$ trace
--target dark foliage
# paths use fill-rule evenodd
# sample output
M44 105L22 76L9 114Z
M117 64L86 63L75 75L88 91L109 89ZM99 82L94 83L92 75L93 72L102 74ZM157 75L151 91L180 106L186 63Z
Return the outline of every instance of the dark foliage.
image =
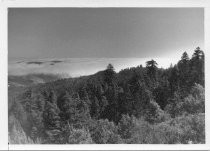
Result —
M24 141L20 141L10 140L14 143L22 142L64 144L94 143L105 144L126 143L157 144L164 143L168 144L175 143L205 143L204 113L205 109L204 80L204 53L198 46L190 59L185 51L177 64L166 69L158 68L157 62L153 60L145 62L147 67L139 66L122 70L118 73L115 72L113 65L109 64L106 70L97 73L93 75L73 78L62 79L46 83L43 83L34 85L9 87L9 123L10 139L19 133Z

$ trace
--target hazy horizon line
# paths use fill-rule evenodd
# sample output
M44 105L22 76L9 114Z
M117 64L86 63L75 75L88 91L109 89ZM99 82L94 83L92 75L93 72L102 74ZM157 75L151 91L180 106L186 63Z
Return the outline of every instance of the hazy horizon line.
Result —
M97 72L105 70L108 64L111 63L114 67L116 72L118 72L125 69L135 67L142 65L144 68L146 65L146 61L148 61L152 59L156 61L158 64L158 68L168 69L171 65L173 65L177 64L179 60L178 58L166 58L161 57L163 58L68 58L58 59L62 62L54 63L50 62L50 60L52 60L56 61L56 59L46 59L42 60L43 62L39 60L34 61L30 60L21 62L22 61L18 62L9 63L8 66L8 75L25 75L33 73L34 74L38 73L49 74L67 74L71 77L76 77L89 75L97 73Z

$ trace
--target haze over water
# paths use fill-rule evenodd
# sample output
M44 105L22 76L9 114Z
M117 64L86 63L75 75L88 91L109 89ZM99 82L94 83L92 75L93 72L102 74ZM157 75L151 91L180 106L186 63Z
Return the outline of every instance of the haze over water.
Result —
M113 64L114 67L116 72L118 72L122 69L139 66L140 65L145 66L146 61L151 60L151 58L68 58L66 59L49 59L31 60L13 61L9 62L9 67L8 69L9 75L23 75L35 73L39 73L62 74L67 74L72 77L74 77L93 74L99 71L106 69L106 67L109 63ZM167 68L172 64L170 63L174 64L178 61L177 58L152 58L157 61L159 67Z

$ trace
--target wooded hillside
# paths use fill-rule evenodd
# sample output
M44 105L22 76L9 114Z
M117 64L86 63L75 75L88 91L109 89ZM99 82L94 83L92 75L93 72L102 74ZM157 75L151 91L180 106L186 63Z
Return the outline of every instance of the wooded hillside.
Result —
M109 64L105 70L92 75L75 78L60 79L55 81L17 88L13 89L9 87L9 142L13 144L20 143L68 144L92 143L103 144L115 144L119 143L138 144L159 144L190 143L205 143L205 108L204 53L198 46L190 58L185 51L176 65L172 65L167 69L158 68L158 63L154 60L150 60L146 62L146 67L140 66L124 69L116 73L112 64Z

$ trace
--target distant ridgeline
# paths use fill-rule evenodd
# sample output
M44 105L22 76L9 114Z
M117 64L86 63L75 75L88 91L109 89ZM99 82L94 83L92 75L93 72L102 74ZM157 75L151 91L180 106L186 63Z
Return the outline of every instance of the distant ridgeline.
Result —
M57 80L61 78L63 76L61 75L53 74L49 74L33 73L35 74L19 75L9 75L8 78L8 86L14 87L23 86L28 86L41 83L44 83Z
M146 61L146 67L139 66L122 70L117 74L110 63L105 70L92 75L75 78L70 78L62 79L51 82L38 84L27 87L23 87L21 91L9 91L9 142L13 144L20 143L36 143L59 144L79 144L83 143L112 144L118 143L141 144L164 144L187 143L205 143L205 117L204 72L204 53L198 46L190 59L185 51L179 62L175 65L167 69L158 68L158 63L154 60Z

